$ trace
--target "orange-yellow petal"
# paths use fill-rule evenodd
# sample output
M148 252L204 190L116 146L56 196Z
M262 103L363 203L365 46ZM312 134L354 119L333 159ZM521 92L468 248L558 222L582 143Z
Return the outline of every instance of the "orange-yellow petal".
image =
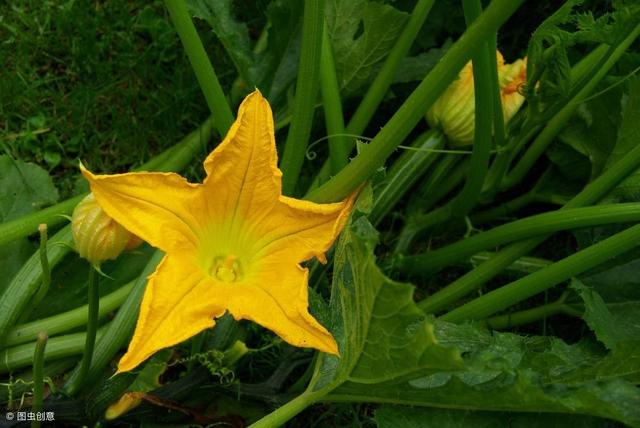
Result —
M276 253L260 261L259 271L253 274L249 280L228 287L224 296L225 304L234 318L251 320L274 332L285 341L295 346L311 348L333 354L338 354L338 347L333 337L308 311L308 270L291 263L283 263Z
M210 203L210 211L216 212L219 217L227 219L227 226L234 231L238 230L238 223L274 203L281 193L281 173L277 166L277 159L272 112L268 103L262 96L258 90L245 98L239 109L237 118L223 141L206 159L204 165L207 175L204 184Z
M506 124L517 112L525 101L525 97L522 93L522 88L526 82L526 71L527 63L526 58L518 60L511 64L507 64L500 68L499 73L501 92L501 97L504 120Z
M159 265L155 273L150 276L143 298L136 327L127 352L120 360L118 366L118 373L131 370L159 350L179 343L214 325L214 318L220 316L225 312L224 303L217 298L213 281L199 267L194 265L191 258L173 254L165 256Z
M269 209L256 214L250 226L253 235L260 237L256 244L257 254L272 254L277 252L292 263L300 263L316 256L322 263L326 262L325 254L330 248L344 226L351 211L356 194L356 192L342 202L330 204L317 204L312 202L281 196L278 202Z
M95 175L81 165L82 174L89 182L95 198L106 213L130 232L166 252L176 251L181 252L187 251L194 252L197 246L201 220L198 216L204 211L200 185L188 183L183 177L172 173L132 173L108 175Z

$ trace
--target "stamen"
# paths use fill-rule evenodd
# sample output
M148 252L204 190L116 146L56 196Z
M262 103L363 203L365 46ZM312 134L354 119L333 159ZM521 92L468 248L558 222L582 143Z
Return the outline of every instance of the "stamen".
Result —
M237 280L239 276L240 271L240 267L238 259L235 255L231 254L222 259L223 258L218 258L215 264L215 275L220 281L227 282L233 282Z

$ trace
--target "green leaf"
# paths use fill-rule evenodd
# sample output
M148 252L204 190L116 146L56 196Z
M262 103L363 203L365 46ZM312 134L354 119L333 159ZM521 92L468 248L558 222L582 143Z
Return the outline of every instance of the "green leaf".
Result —
M490 332L480 327L436 322L436 336L442 345L455 345L463 354L467 370L447 373L439 373L410 382L400 388L381 388L369 391L353 388L348 392L362 399L367 398L371 401L450 408L526 412L556 412L594 415L618 420L634 426L640 425L640 393L636 387L614 375L596 379L589 370L593 364L607 361L608 355L602 353L600 348L594 350L584 345L568 345L558 339L543 337L523 337L508 333Z
M610 156L607 162L607 168L626 155L630 149L636 146L640 140L640 77L635 77L629 81L628 87L629 87L628 95L624 100L625 104L622 113L622 119L618 133L618 138ZM613 198L624 201L640 201L640 170L636 170L633 174L626 178L610 195Z
M205 20L210 25L212 30L220 41L231 58L241 76L242 76L251 84L255 83L249 75L249 70L254 61L254 56L252 50L247 26L243 23L238 22L233 15L232 10L232 0L187 0L188 7L195 17Z
M47 171L34 164L12 159L13 158L3 154L0 158L0 222L5 222L37 210L44 206L54 203L58 200L58 193Z
M401 62L399 66L394 79L394 83L403 83L415 81L421 81L426 75L437 63L441 59L452 44L451 39L447 39L443 45L439 48L432 48L427 51L412 57L405 57Z
M584 302L585 311L583 317L588 325L594 332L599 341L603 343L608 349L613 350L622 342L635 341L640 341L640 325L637 318L640 314L640 308L636 301L627 305L617 305L617 310L615 314L611 312L608 306L599 294L594 290L586 286L576 278L572 283L571 286L580 296Z
M591 179L597 177L603 170L611 152L614 148L617 137L617 132L621 117L621 100L623 96L622 87L619 86L608 90L604 93L580 105L574 118L558 137L562 142L569 145L577 151L589 158L591 165Z
M54 203L58 200L58 193L47 171L34 164L16 160L3 154L0 158L0 222L6 222L38 210L44 206ZM0 247L0 292L6 287L25 261L33 254L34 246L26 239L22 239Z
M498 427L521 428L564 428L570 426L578 426L582 428L604 428L612 425L601 419L585 416L531 413L519 413L489 412L426 408L384 405L375 412L375 418L378 428L491 428Z
M326 2L325 9L326 21L336 63L336 68L340 87L346 97L356 94L374 77L403 29L409 15L399 11L391 6L366 0L331 0Z
M408 380L425 376L441 370L453 370L461 366L461 356L453 348L440 345L434 335L434 326L418 308L413 300L413 286L393 281L384 276L376 265L373 251L378 239L378 234L361 212L370 209L372 199L371 190L367 188L360 200L352 221L342 234L336 250L331 306L331 329L339 345L340 357L323 354L318 358L315 375L308 390L313 393L339 395L352 386L368 389L384 388L388 385L406 385Z

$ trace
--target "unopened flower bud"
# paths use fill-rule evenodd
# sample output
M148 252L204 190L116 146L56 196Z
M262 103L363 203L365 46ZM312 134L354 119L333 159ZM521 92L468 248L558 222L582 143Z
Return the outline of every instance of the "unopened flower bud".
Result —
M95 199L93 194L88 194L76 207L72 216L72 231L76 249L81 256L98 267L104 260L116 259L125 249L129 250L138 246L142 241L135 235L128 231L105 213Z
M440 127L447 136L449 141L453 145L465 145L473 143L475 127L475 101L472 63L468 62L461 71L458 77L441 95L426 114L427 122L433 127ZM526 59L520 59L511 64L504 64L504 60L500 52L496 50L499 83L504 121L506 123L512 118L522 105L525 99L520 90L526 79Z

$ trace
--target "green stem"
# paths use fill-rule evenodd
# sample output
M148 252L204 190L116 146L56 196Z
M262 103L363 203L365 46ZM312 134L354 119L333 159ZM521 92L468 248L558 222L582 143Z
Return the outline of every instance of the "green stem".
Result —
M346 133L352 135L362 135L392 83L399 66L411 47L416 37L423 25L435 0L418 0L404 29L391 50L384 63L350 120L346 128ZM319 172L309 192L315 189L317 184L323 184L329 178L331 171L329 163L325 162ZM347 148L350 153L355 143L354 139L347 139Z
M304 4L303 29L300 59L293 110L295 114L291 123L280 166L283 173L282 183L283 193L290 194L294 192L304 160L312 124L317 98L324 17L324 0L306 0Z
M40 332L38 335L34 352L33 363L33 398L31 411L34 413L40 413L43 408L44 378L44 353L48 337L46 333ZM37 428L41 426L41 422L38 420L34 420L31 425L32 428Z
M96 344L91 366L87 377L88 381L95 379L116 354L129 340L134 329L142 298L148 278L155 270L158 264L165 255L160 251L156 251L147 264L144 270L136 280L132 290L112 321L104 328L104 332ZM68 395L75 395L80 387L80 368L76 367L67 380L63 388Z
M350 120L347 127L347 133L352 134L359 135L364 131L394 80L396 73L401 62L406 56L425 21L435 1L436 0L419 0L411 13L410 17L401 34L394 45L383 65Z
M342 170L329 181L309 194L308 199L317 202L335 202L345 197L359 186L375 172L422 118L425 113L455 78L471 56L494 31L519 7L523 0L494 0L480 17L476 20L450 49L396 112L368 146Z
M640 245L640 224L627 229L557 262L550 266L481 296L449 312L440 318L446 321L453 322L482 319L508 307L544 291L562 282L597 266Z
M413 185L424 173L435 159L437 155L433 150L443 147L444 141L444 135L440 132L436 130L431 130L418 137L413 143L394 163L382 185L380 190L376 192L376 196L373 208L369 216L370 221L373 225L377 225L389 212L396 204L404 194L410 190Z
M213 117L219 135L224 136L234 121L234 117L213 67L202 44L187 8L187 3L183 0L165 0L165 4L174 25L179 36Z
M40 303L47 293L49 289L51 281L51 271L47 254L48 228L46 222L39 225L38 229L40 237L39 254L42 273L42 284L33 298L32 307L36 307Z
M520 151L524 148L525 144L537 134L541 127L539 123L545 123L559 111L564 104L558 104L547 109L548 114L550 114L549 118L538 121L534 124L525 124L524 128L519 137L510 140L503 150L499 151L490 168L483 191L483 200L492 200L502 182L510 164ZM572 86L572 94L579 92L589 79L589 72L598 69L605 61L610 48L608 45L601 44L587 55L582 58L571 70L571 82L578 82Z
M292 418L314 403L317 398L322 395L306 392L273 411L256 422L249 426L249 428L272 428L279 427L283 425Z
M499 148L505 146L506 141L504 115L502 106L501 91L498 73L497 60L497 33L494 34L489 43L488 51L491 56L489 63L490 69L492 93L493 107L493 133L495 141L495 145Z
M6 335L9 329L16 322L27 306L39 287L42 281L42 268L40 260L39 252L35 252L15 275L0 297L0 348L2 347ZM73 238L70 226L66 226L52 237L48 239L47 248L47 256L50 266L55 266L73 247Z
M67 357L76 356L83 353L86 337L86 333L82 332L55 337L48 340L44 355L45 362L53 361ZM8 348L0 352L0 374L31 366L35 352L36 342L32 342L14 347ZM102 337L105 328L98 330L98 338Z
M435 312L453 303L458 299L479 288L487 281L495 276L516 260L526 254L546 239L546 236L541 236L514 243L506 247L484 263L419 303L420 308L428 312ZM640 146L637 146L600 176L588 185L560 210L580 207L596 203L608 193L620 182L634 171L640 167Z
M45 223L51 228L68 221L66 217L72 213L74 208L87 194L83 194L57 204L0 225L0 245L28 236L36 230L39 224ZM177 171L183 169L210 138L212 134L213 123L211 119L207 119L201 126L178 143L151 159L147 162L133 171Z
M470 216L471 223L475 225L482 224L498 219L503 218L537 201L537 194L534 189L511 200L489 209L475 213Z
M505 272L508 273L520 275L533 273L550 265L553 263L552 261L535 257L523 256L514 261L512 264L505 268ZM473 267L480 265L493 257L496 253L485 251L470 257L469 262Z
M493 90L491 67L490 63L496 61L496 53L489 50L490 44L485 42L472 59L473 69L475 108L475 122L473 152L471 157L469 174L461 191L451 202L451 216L463 219L478 201L487 171L492 145ZM478 18L482 11L480 0L462 0L467 27Z
M88 304L66 312L42 319L37 320L17 326L10 330L6 337L5 346L13 346L35 340L39 331L46 331L51 336L85 325L87 320ZM136 281L132 281L109 294L100 298L99 309L99 318L101 319L120 307L131 292Z
M323 102L324 113L329 143L329 158L332 175L341 170L347 164L351 148L349 139L345 135L345 130L344 119L341 100L334 59L330 40L325 22L323 31L321 57L320 66L320 85Z
M615 49L603 65L599 68L595 74L569 102L553 117L534 141L510 173L508 173L503 183L503 189L509 188L521 182L533 165L544 152L579 106L591 93L608 72L640 34L640 24L638 24L630 33Z
M459 260L469 257L475 253L515 241L540 235L545 235L563 230L607 224L636 222L640 221L640 203L625 203L624 204L602 205L549 212L533 216L502 225L490 230L456 242L445 247L418 255L403 257L397 261L397 267L410 275L430 275Z
M418 198L420 205L415 207L426 212L438 203L443 198L463 183L466 179L469 168L469 160L466 158L459 162L460 155L456 154L447 154L437 166L432 175L421 190Z
M533 308L512 313L492 317L482 321L490 328L496 330L506 329L532 323L555 315L562 314L578 317L583 313L567 306L564 302L564 298L559 299L561 300Z
M86 381L94 351L96 337L99 317L99 288L98 290L99 275L97 268L92 266L89 270L88 289L88 307L87 330L85 340L85 345L83 357L80 368L80 376L79 385L81 385Z

